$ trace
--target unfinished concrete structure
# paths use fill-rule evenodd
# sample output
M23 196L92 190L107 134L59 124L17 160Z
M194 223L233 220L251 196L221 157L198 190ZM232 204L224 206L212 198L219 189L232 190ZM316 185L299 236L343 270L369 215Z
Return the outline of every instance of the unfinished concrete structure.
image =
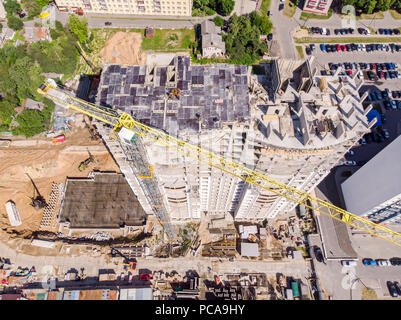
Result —
M144 66L126 66L110 65L105 67L100 84L97 102L127 112L141 122L165 131L184 140L275 178L280 181L309 192L327 175L330 170L373 124L367 122L366 114L370 109L364 110L357 91L364 82L355 77L327 76L313 75L310 61L285 64L290 76L280 77L283 61L275 62L270 67L278 72L269 73L273 87L274 97L270 100L266 91L250 73L246 66L220 64L203 66L191 65L189 57L177 56L160 65L154 62ZM297 204L251 185L238 178L150 141L143 141L149 161L154 167L154 177L170 218L177 223L201 218L201 213L216 217L231 213L238 220L261 220L274 217L280 212L291 210ZM113 142L102 134L146 213L152 214L152 208L138 178L128 166L129 160L120 147L118 142Z
M144 225L146 221L146 215L135 195L122 174L112 173L93 173L92 177L86 178L67 178L64 194L58 219L60 223L60 231L64 226L71 230L87 231L95 230L110 230L112 229L121 230L124 235L130 232L130 228Z

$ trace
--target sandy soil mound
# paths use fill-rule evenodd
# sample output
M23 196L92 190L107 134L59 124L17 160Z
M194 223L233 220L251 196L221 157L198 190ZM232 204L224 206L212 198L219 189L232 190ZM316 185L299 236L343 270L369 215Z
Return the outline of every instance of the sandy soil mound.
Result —
M0 227L15 230L21 232L33 231L38 230L41 221L43 210L36 211L30 204L30 199L34 194L34 189L26 173L30 175L43 197L48 201L51 192L52 182L61 183L65 183L66 177L83 177L87 176L89 172L95 169L103 171L113 171L120 172L118 167L111 156L101 142L91 140L87 129L76 129L75 133L67 135L66 143L56 145L50 144L45 144L35 147L19 147L1 148L0 154ZM78 169L79 164L88 157L88 152L83 148L82 152L68 152L66 148L77 145L86 146L99 146L101 150L92 153L96 161L81 173ZM22 224L17 227L10 227L4 204L9 200L13 200L16 204L21 216Z
M129 32L131 33L119 31L106 41L104 48L101 49L100 53L105 63L119 64L128 65L135 65L140 64L145 62L145 57L141 51L141 45L142 41L140 33Z

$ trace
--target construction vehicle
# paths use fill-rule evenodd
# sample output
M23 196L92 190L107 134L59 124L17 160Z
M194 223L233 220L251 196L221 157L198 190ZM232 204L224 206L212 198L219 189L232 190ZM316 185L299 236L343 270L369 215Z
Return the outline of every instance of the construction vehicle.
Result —
M130 259L128 258L118 250L114 248L111 248L111 256L114 257L117 255L118 255L124 258L124 260L121 264L121 262L117 262L116 264L124 265L127 268L124 269L127 269L128 266L130 268L127 270L132 272L136 270L137 268L137 263L136 259Z
M94 158L90 152L89 151L88 149L89 156L88 158L81 162L78 168L79 171L82 172L87 169L88 165L93 162L94 162Z
M93 125L91 124L87 124L89 123L85 122L85 127L88 129L91 136L91 140L99 140L101 137L97 132Z
M34 207L35 210L39 210L47 206L46 200L44 198L40 193L32 179L27 172L26 174L30 180L34 188L34 195L35 196L31 197L31 206Z
M60 142L64 142L66 138L64 134L63 134L61 135L60 135L52 139L52 143L55 144Z
M96 105L74 97L67 91L61 90L52 79L49 79L37 89L39 93L58 104L64 105L74 110L88 115L106 124L113 126L113 134L123 130L128 130L141 137L149 139L178 152L190 157L194 158L207 164L239 178L250 184L260 187L279 196L295 202L313 210L317 213L326 215L334 219L345 223L354 228L359 229L376 237L383 239L396 245L401 246L401 234L386 227L371 221L363 217L355 215L330 203L314 197L307 193L287 185L247 167L231 161L219 155L213 153L172 136L162 131L143 124L137 121L130 115L124 112L110 108Z

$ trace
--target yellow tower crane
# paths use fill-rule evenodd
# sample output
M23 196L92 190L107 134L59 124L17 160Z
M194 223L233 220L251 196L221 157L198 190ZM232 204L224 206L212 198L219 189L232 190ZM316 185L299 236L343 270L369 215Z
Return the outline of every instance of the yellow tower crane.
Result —
M401 247L401 234L383 226L370 221L365 218L350 213L330 203L314 197L307 193L282 183L265 175L237 163L228 160L223 157L169 135L159 130L152 128L137 121L128 114L124 112L86 102L71 95L58 88L55 82L50 79L38 88L38 92L57 103L88 115L114 127L113 131L117 132L122 128L128 129L140 136L154 141L169 148L208 164L247 182L267 190L287 199L303 205L318 212L375 236L397 245Z

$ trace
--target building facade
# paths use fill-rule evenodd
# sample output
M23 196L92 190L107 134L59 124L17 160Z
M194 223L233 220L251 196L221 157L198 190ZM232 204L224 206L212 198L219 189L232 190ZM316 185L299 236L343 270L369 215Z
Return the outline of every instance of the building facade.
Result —
M331 5L332 1L333 0L306 0L304 6L303 11L305 12L312 13L316 14L327 15Z
M67 11L82 14L107 14L130 15L150 15L173 16L192 16L192 0L56 0L56 5L60 11Z
M401 163L400 159L401 153L401 136L399 136L350 177L345 181L341 185L347 210L354 214L366 217L375 222L385 224L401 224Z

